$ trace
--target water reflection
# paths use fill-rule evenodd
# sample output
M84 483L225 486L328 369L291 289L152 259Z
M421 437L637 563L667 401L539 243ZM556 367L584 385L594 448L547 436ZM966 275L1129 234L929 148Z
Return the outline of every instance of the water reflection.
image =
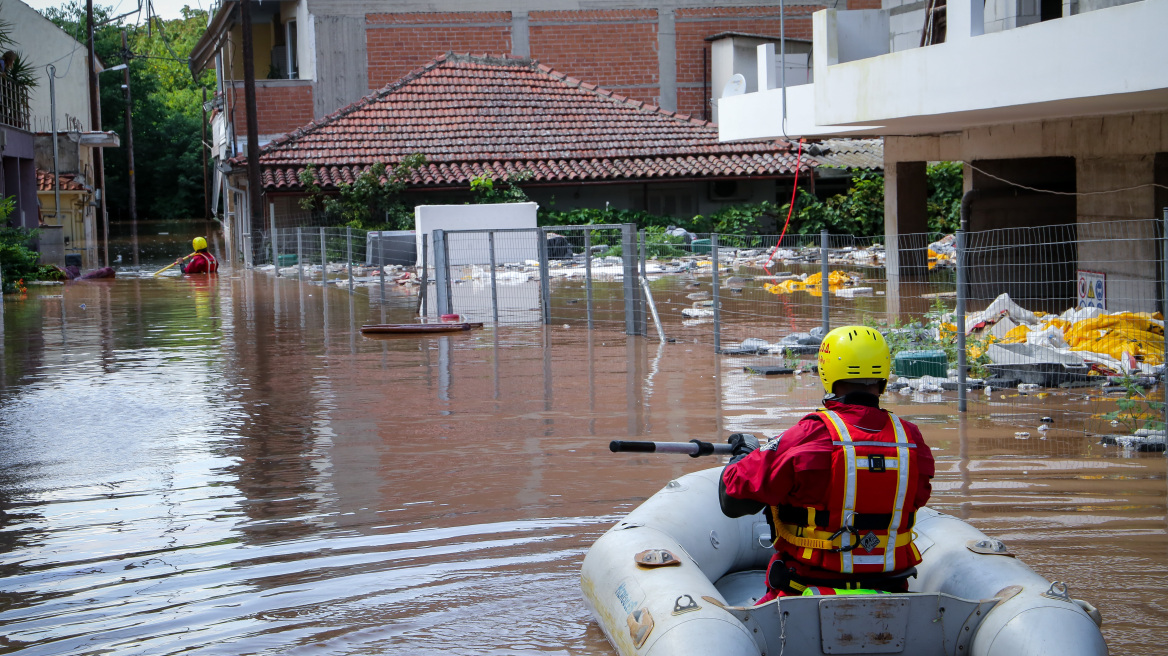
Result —
M810 375L769 377L747 375L741 359L713 356L709 345L629 339L619 332L533 325L496 326L454 335L374 339L358 334L362 323L411 320L415 297L340 288L235 272L210 279L172 277L123 279L39 289L3 307L0 437L0 651L47 654L123 651L142 654L231 653L612 653L586 614L576 585L582 553L616 518L675 476L714 464L686 458L607 453L612 438L685 440L734 432L777 433L819 404L819 380ZM1070 581L1076 593L1102 607L1113 652L1152 654L1145 632L1168 626L1164 459L1157 455L1122 458L1069 431L1043 440L1014 440L1014 425L1034 419L1003 407L960 418L947 403L925 403L890 397L893 409L921 425L939 460L933 506L961 516L1004 540L1041 574Z

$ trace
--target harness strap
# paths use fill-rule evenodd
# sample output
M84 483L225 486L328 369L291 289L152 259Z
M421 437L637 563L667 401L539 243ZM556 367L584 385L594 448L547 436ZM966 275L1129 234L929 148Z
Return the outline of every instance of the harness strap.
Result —
M796 525L782 524L776 524L776 532L780 539L794 546L805 548L836 551L841 551L845 548L856 546L851 544L843 544L842 537L848 531L843 531L839 534ZM894 543L896 547L903 547L912 542L912 532L897 534ZM879 540L879 548L885 548L888 542L888 536L876 536Z
M831 525L832 514L830 510L782 504L777 507L777 523L804 526L824 528ZM854 513L852 517L851 526L858 530L887 530L892 523L893 513ZM915 524L915 513L910 513L909 525Z

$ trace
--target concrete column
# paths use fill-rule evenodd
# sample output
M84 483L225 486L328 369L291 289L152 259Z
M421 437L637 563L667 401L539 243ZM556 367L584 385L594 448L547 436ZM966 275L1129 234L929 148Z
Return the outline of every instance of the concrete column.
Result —
M677 111L677 83L676 38L674 9L669 6L658 6L658 54L659 76L659 106L663 109L670 111Z
M923 275L928 272L927 244L923 238L911 240L902 236L927 232L927 186L926 161L885 162L885 205L886 267L888 283L886 294L889 320L896 318L901 311L900 302L902 284Z
M529 18L529 14L528 10L513 10L511 14L511 54L521 57L530 57Z

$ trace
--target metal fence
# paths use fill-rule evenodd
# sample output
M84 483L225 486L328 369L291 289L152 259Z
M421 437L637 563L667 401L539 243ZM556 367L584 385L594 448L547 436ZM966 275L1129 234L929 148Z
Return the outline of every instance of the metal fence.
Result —
M885 332L894 351L895 380L889 390L920 403L974 404L979 412L1015 416L1031 438L1042 439L1053 426L1072 424L1091 434L1155 438L1163 428L1163 386L1151 389L1163 374L1164 240L1164 221L1083 217L1076 224L937 234L900 234L890 249L883 238L842 235L736 235L668 235L638 231L630 224L498 230L438 231L420 240L412 233L377 233L345 228L294 228L269 232L255 249L257 263L277 263L276 274L370 291L371 301L386 302L388 285L417 295L416 308L422 316L457 315L474 322L563 324L707 345L729 362L766 379L813 368L819 340L832 325L867 324Z

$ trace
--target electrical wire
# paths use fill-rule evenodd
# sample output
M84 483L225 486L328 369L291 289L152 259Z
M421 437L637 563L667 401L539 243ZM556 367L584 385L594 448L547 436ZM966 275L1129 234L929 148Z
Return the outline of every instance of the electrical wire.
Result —
M787 230L793 213L798 187L797 187L801 161L802 147L805 140L801 138L799 142L791 200L789 204L789 211L782 231L763 268L770 274L770 265L772 264L774 256L781 244Z
M965 162L970 168L986 176L1012 186L1031 191L1055 195L1070 196L1087 196L1126 192L1149 187L1168 189L1168 185L1156 183L1148 183L1117 189L1088 192L1067 192L1036 188L1018 183L988 172L980 168L969 162Z

